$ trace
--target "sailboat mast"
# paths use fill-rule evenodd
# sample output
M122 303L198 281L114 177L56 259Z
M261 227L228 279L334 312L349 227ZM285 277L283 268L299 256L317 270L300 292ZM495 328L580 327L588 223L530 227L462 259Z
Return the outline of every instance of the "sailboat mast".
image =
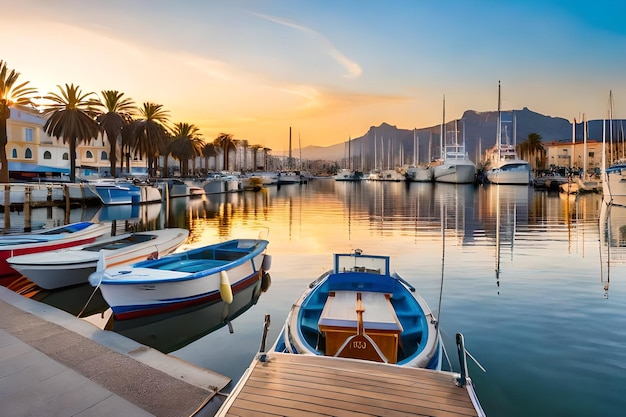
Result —
M500 161L501 159L501 104L501 85L499 80L498 89L498 115L497 136L496 140L497 144L497 160Z
M348 167L352 172L352 167L351 150L351 137L349 137L348 144Z
M290 125L289 130L289 148L288 165L288 169L291 170L292 158L292 135L291 137L292 129Z
M419 162L418 153L417 139L416 132L416 128L414 128L414 148L413 163L416 167L417 166Z
M441 129L440 134L440 157L443 161L445 158L444 150L445 124L445 95L444 93L443 100L442 121Z
M584 112L583 114L583 178L587 179L586 178L587 174L587 127L586 116Z

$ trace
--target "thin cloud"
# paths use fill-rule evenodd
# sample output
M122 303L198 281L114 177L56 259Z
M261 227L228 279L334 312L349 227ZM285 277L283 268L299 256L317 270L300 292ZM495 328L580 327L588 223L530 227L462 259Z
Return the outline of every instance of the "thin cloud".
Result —
M331 57L335 59L340 64L348 71L347 78L356 78L360 76L362 72L362 69L359 64L351 60L347 57L333 45L331 41L321 34L307 27L276 17L258 13L252 12L252 14L269 21L286 26L311 35L321 43L327 51Z

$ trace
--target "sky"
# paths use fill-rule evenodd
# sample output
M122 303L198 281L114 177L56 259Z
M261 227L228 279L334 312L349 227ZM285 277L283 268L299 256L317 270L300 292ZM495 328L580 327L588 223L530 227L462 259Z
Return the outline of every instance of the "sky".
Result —
M364 134L384 122L405 130L440 125L444 95L446 121L461 118L465 110L497 111L499 81L502 110L528 109L546 115L580 121L583 113L588 120L608 117L610 90L614 94L613 117L626 117L626 2L619 0L436 0L223 0L0 0L0 58L43 96L66 84L78 85L84 93L116 89L139 104L150 102L163 105L173 123L190 123L198 127L204 140L211 141L222 132L277 151L288 150L291 126L293 147L333 145Z

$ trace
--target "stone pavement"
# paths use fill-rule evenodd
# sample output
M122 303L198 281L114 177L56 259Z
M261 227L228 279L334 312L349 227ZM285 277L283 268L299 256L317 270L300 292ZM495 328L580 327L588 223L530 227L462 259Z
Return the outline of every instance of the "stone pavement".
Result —
M0 286L0 415L9 417L42 416L94 416L162 416L167 417L207 415L208 407L202 408L206 401L230 382L229 378L188 363L170 355L166 355L113 332L104 331L87 322L55 308L24 297Z

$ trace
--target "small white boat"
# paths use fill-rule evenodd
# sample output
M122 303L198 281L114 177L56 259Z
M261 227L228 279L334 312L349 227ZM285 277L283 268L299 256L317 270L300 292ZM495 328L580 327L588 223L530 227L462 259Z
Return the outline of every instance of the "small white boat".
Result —
M233 192L237 192L243 190L243 186L241 181L236 175L218 174L212 174L207 177L208 178L199 185L204 190L205 194L217 194Z
M269 268L271 258L265 254L268 241L257 239L236 239L165 256L159 259L142 261L135 264L104 269L106 262L101 258L99 268L88 278L92 286L99 287L104 298L111 307L116 320L130 319L178 310L188 307L203 305L221 300L228 304L233 301L233 295L258 282Z
M434 178L433 173L433 167L426 165L412 165L408 167L406 174L406 179L411 182L432 182Z
M20 277L20 273L11 267L6 260L11 257L16 256L66 248L90 243L94 242L96 238L102 236L109 227L101 223L83 222L79 222L48 229L41 229L30 233L0 236L0 285L7 286L16 279Z
M165 229L147 232L133 233L105 238L92 244L78 246L67 249L9 257L6 261L11 267L42 288L47 289L53 289L86 283L90 274L96 271L97 262L101 251L108 265L113 266L123 265L147 259L154 259L169 254L185 242L189 234L189 230L178 228Z
M350 254L334 254L334 267L310 284L308 288L294 304L288 316L281 335L271 351L296 354L334 356L396 364L403 366L441 370L442 344L436 326L437 321L425 301L415 293L413 288L397 274L390 271L390 260L389 256L365 255L358 249Z
M87 185L100 199L103 205L140 204L145 203L158 202L162 200L161 190L157 187L150 185L137 185L127 180L111 179L101 179L94 181L89 181Z

